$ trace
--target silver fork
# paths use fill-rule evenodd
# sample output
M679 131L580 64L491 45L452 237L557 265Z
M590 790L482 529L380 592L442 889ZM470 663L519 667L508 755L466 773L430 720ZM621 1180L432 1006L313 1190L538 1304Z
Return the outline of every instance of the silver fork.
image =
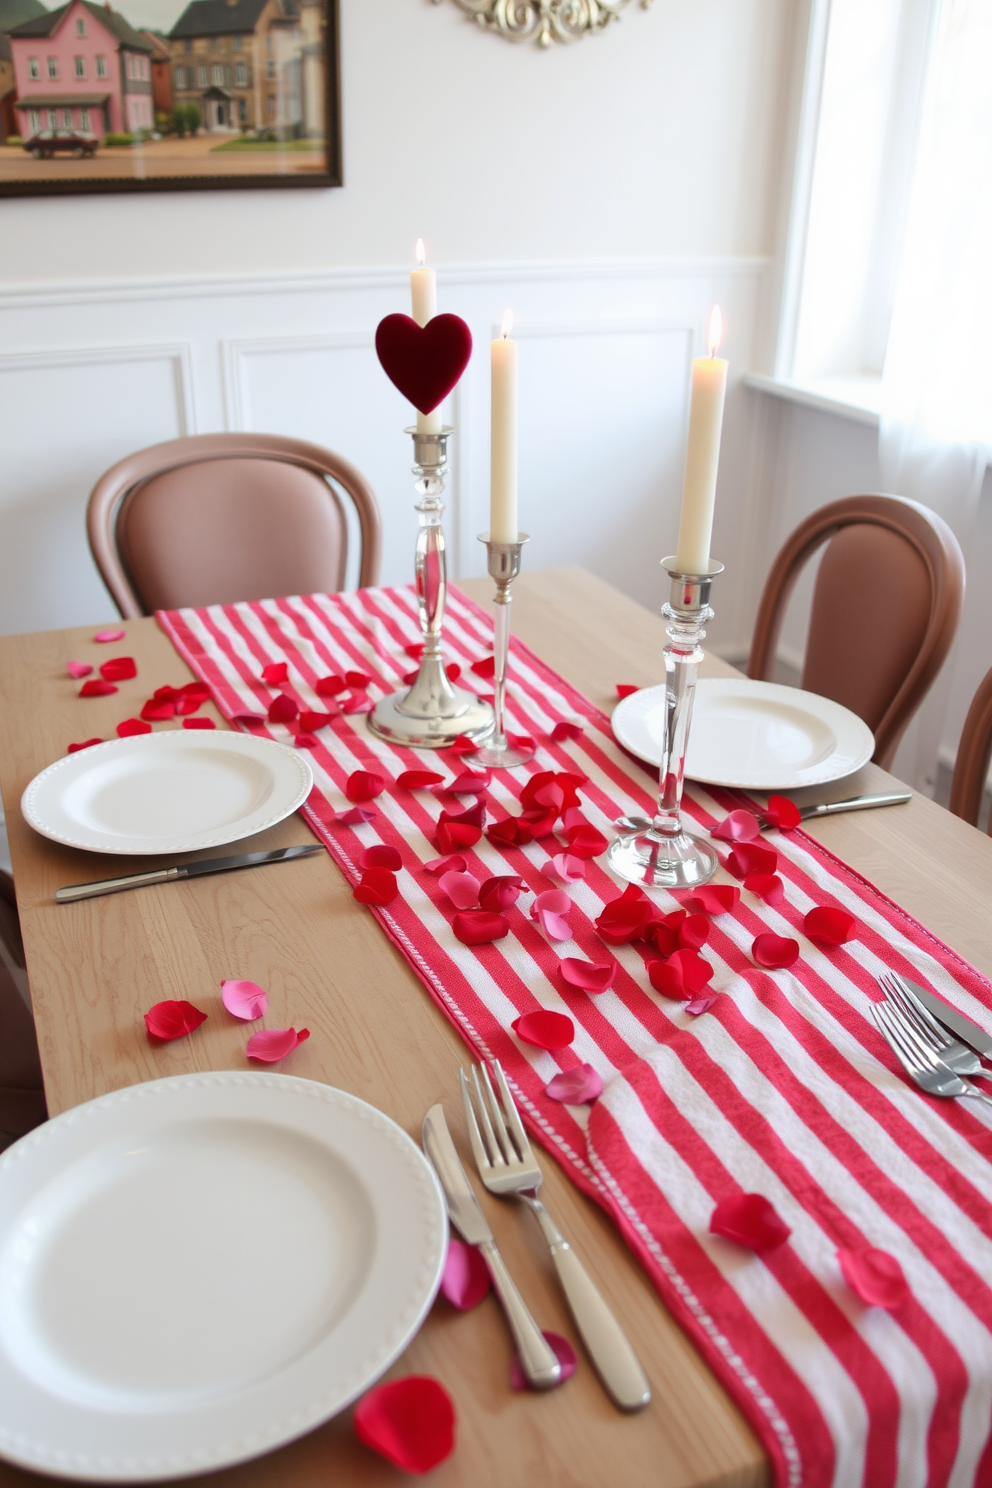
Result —
M847 812L909 802L912 798L912 791L904 791L865 795L834 802L810 804L799 808L800 819L804 821ZM650 820L635 814L617 817L615 824L624 831L645 832L651 825ZM763 813L758 813L756 819L760 830L765 830L775 824Z
M945 1098L972 1097L992 1106L992 1098L955 1072L939 1056L916 1032L900 1011L892 1003L873 1003L871 1010L875 1023L915 1084L927 1094Z
M983 1065L978 1054L948 1032L895 973L883 973L876 978L888 1000L902 1012L920 1036L954 1072L960 1075L992 1078L992 1072Z
M549 1248L562 1286L581 1337L609 1395L624 1410L637 1410L650 1402L650 1387L630 1344L609 1307L537 1195L542 1183L542 1174L498 1060L493 1066L503 1105L497 1099L486 1067L473 1067L471 1088L463 1070L459 1072L469 1137L479 1174L487 1189L498 1196L517 1196L534 1212Z

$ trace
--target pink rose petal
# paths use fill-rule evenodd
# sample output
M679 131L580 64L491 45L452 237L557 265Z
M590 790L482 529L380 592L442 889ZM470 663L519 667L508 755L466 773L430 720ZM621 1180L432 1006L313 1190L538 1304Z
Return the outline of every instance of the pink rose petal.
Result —
M574 1104L584 1104L598 1098L603 1092L603 1082L599 1074L591 1065L583 1063L553 1077L545 1088L545 1094L550 1098L563 1103Z
M762 1194L736 1194L719 1201L712 1212L709 1230L759 1253L771 1252L786 1242L791 1231L768 1200Z
M429 861L424 864L425 870L433 874L438 875L451 871L456 872L465 872L467 868L467 862L462 854L449 854Z
M439 884L457 910L468 910L478 906L480 886L479 881L468 871L449 871L442 874L439 879Z
M109 629L102 630L96 633L93 638L95 642L102 643L112 643L124 639L126 634L125 630L121 628Z
M452 1236L450 1241L440 1287L441 1294L456 1308L463 1311L472 1309L484 1299L491 1289L491 1278L483 1257L477 1246L468 1244Z
M400 1470L410 1473L425 1474L449 1457L455 1446L455 1411L450 1396L438 1381L428 1376L410 1376L373 1387L358 1403L353 1416L355 1432L361 1442Z
M531 919L536 920L550 939L561 942L572 939L572 930L565 917L572 908L571 900L564 891L551 889L537 895L530 911Z
M186 1036L200 1026L206 1019L208 1015L186 1000L165 1000L154 1005L143 1015L149 1037L163 1042L177 1039Z
M66 665L67 674L74 679L80 680L91 674L94 669L92 665L83 662L79 662L70 660Z
M565 882L575 882L585 879L587 868L584 860L568 852L562 852L554 855L551 861L552 871Z
M744 880L744 888L755 894L770 906L777 906L785 903L785 889L784 882L778 874L770 873L751 873Z
M739 809L731 812L711 830L711 836L729 842L743 842L755 840L760 834L757 819L750 811Z
M804 918L803 927L807 937L822 946L837 947L853 939L855 935L856 922L853 916L843 909L830 907L817 907L810 910Z
M253 1021L265 1015L268 1005L267 993L255 982L248 980L223 980L221 984L223 1006L234 1016L245 1021Z
M548 1010L540 1010L522 1015L512 1021L511 1026L521 1040L534 1046L551 1052L568 1047L575 1038L575 1027L571 1017Z
M891 1310L899 1308L909 1297L910 1290L901 1266L896 1258L883 1250L870 1247L864 1247L857 1250L838 1248L837 1256L845 1281L865 1304Z
M717 1000L715 996L704 996L694 998L685 1005L684 1011L693 1016L698 1016L706 1012L714 1005Z
M246 1046L246 1057L262 1062L269 1063L280 1062L300 1044L310 1037L309 1030L305 1028L298 1030L292 1028L286 1029L273 1029L260 1031L251 1037Z
M791 966L799 959L800 949L798 942L791 938L780 936L771 932L765 932L755 937L752 946L752 956L756 964L767 969L783 969Z
M400 853L395 847L385 844L377 844L366 849L361 858L361 865L364 870L375 867L388 869L393 872L399 871L402 867L402 859Z
M575 1374L577 1366L577 1357L574 1349L568 1339L550 1330L542 1330L543 1334L561 1365L560 1384ZM512 1389L517 1392L525 1391L530 1388L518 1356L514 1356L511 1364L510 1375Z
M576 958L563 958L559 964L559 971L563 981L571 987L596 995L603 993L610 989L614 983L619 964L615 961L605 964L593 963Z
M341 711L348 715L355 715L372 711L375 705L373 700L364 692L355 692L349 700L341 705Z

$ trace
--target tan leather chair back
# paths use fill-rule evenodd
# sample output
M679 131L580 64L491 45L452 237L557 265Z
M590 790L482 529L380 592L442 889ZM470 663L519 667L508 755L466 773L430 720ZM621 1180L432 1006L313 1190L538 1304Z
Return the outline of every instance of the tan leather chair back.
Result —
M908 724L935 679L952 645L964 601L965 568L960 546L947 524L927 507L899 497L864 494L839 500L818 510L798 526L775 559L760 602L748 666L749 677L769 679L786 605L802 567L823 544L828 542L815 583L801 686L843 704L864 719L875 735L874 761L887 768Z
M989 670L977 689L964 724L957 752L952 782L950 810L974 826L978 826L992 752L992 669ZM992 836L992 816L990 816L988 833Z
M100 478L90 497L87 522L91 551L110 592L125 619L153 613L156 609L224 603L301 593L338 591L344 584L349 534L341 494L342 489L354 505L361 535L360 585L374 584L378 578L381 532L377 500L358 470L340 457L316 445L275 435L219 434L175 440L145 449L123 460Z

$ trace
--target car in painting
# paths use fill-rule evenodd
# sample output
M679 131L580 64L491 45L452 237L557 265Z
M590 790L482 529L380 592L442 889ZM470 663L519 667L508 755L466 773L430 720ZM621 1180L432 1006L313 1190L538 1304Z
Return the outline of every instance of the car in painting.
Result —
M69 129L48 129L38 133L24 143L23 148L36 158L52 158L59 153L69 153L78 158L93 155L98 147L98 139L93 133Z

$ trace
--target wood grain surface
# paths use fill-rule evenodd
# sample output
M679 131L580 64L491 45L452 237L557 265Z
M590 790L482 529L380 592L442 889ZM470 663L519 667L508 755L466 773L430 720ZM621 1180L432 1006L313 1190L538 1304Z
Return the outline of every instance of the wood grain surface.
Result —
M244 1030L214 1016L190 1038L154 1049L143 1035L142 1012L163 998L187 998L214 1013L223 977L252 978L268 990L273 1026L306 1023L313 1036L285 1062L287 1072L337 1085L379 1106L416 1138L427 1107L444 1100L457 1142L467 1156L455 1092L466 1048L368 912L358 905L329 856L60 906L52 899L56 887L159 864L76 852L36 836L20 818L19 797L34 774L64 753L70 741L106 736L158 686L188 681L189 673L153 620L126 622L127 640L110 648L93 644L91 628L0 638L0 774L50 1113L136 1081L197 1070L244 1068ZM532 1488L755 1488L769 1479L765 1458L751 1430L675 1324L606 1217L545 1157L547 1202L623 1322L650 1376L654 1401L643 1414L627 1418L611 1407L587 1361L565 1388L548 1396L514 1395L508 1387L511 1344L494 1300L462 1315L441 1302L391 1373L431 1372L444 1382L456 1401L459 1440L455 1454L430 1477L439 1488ZM992 970L992 841L921 797L909 805L822 822L814 834L987 973ZM515 586L514 629L549 663L607 711L613 706L616 682L657 682L663 633L660 619L579 569L524 574ZM211 1475L216 1482L254 1488L396 1484L402 1476L357 1443L347 1413L304 1438L252 1463ZM535 1224L516 1207L485 1195L481 1201L511 1268L542 1325L575 1337ZM99 663L109 654L134 654L140 673L113 697L81 700L64 667L69 658ZM296 816L243 845L253 850L313 840ZM890 778L872 766L832 788L835 797L883 786ZM0 1464L0 1488L30 1481L34 1475ZM483 602L491 597L489 579L461 586ZM731 670L709 657L711 676Z

